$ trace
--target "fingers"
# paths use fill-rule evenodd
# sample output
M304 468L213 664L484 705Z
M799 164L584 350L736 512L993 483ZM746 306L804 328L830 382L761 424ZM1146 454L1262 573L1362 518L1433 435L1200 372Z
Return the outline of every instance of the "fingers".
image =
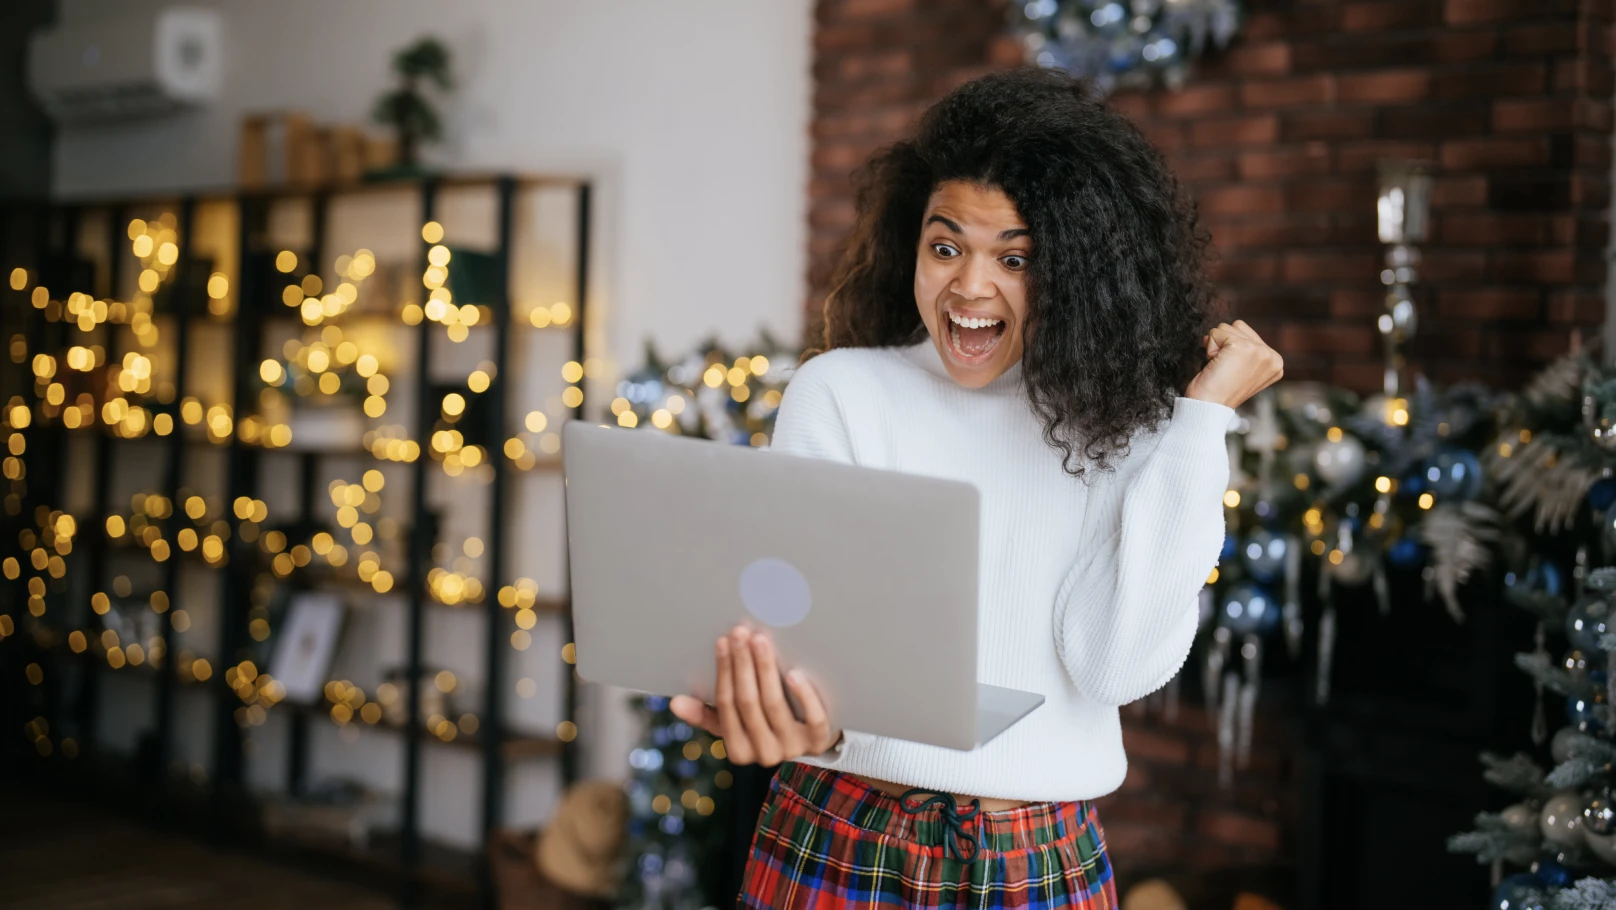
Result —
M679 695L670 700L669 707L674 715L686 723L704 730L716 737L723 738L723 726L716 711L696 698L686 695Z
M807 746L802 741L802 725L797 721L785 696L772 644L764 634L754 634L751 639L752 653L756 668L762 711L784 755L800 754ZM776 756L774 761L764 760L762 764L775 764L784 756Z
M753 760L753 748L745 726L741 721L736 703L733 664L730 639L727 634L718 639L715 646L717 673L715 703L720 724L727 734L724 738L727 752L731 760L737 764L750 764Z
M730 635L735 647L730 649L731 653L735 705L741 721L745 726L749 744L754 752L754 760L762 764L778 763L779 744L763 711L757 671L750 644L752 632L744 627L737 627ZM772 757L775 761L764 761Z
M831 730L827 711L816 689L800 669L794 669L787 675L787 682L803 710L803 726L809 743L807 749L814 753L823 752L834 743L835 733Z

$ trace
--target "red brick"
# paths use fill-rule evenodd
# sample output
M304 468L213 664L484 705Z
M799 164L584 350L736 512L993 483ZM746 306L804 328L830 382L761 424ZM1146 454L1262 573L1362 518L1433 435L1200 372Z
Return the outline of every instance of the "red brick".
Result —
M833 200L827 200L811 207L809 221L810 226L814 228L829 228L842 231L850 230L856 219L856 211L852 200L844 198Z
M1231 248L1316 246L1331 241L1331 229L1328 216L1312 215L1299 219L1294 216L1265 217L1258 219L1249 217L1236 221L1210 225L1220 246Z
M1403 69L1363 74L1345 74L1338 78L1338 100L1343 103L1406 103L1421 100L1429 95L1431 88L1431 72L1427 69Z
M1142 120L1152 115L1154 104L1154 96L1135 92L1119 92L1109 97L1108 102L1109 106L1126 117L1133 120Z
M1428 60L1434 63L1457 63L1492 59L1495 55L1498 42L1496 33L1489 31L1458 31L1444 30L1431 35L1425 40L1423 51L1416 59Z
M1282 211L1284 206L1283 194L1276 186L1244 185L1204 191L1199 200L1200 210L1209 215L1232 214L1275 213Z
M1487 254L1478 251L1447 249L1434 249L1423 252L1419 271L1421 280L1434 284L1445 282L1476 281L1484 279L1487 274Z
M1546 250L1535 252L1501 252L1494 258L1493 277L1503 281L1523 281L1568 284L1575 280L1577 261L1573 250Z
M1439 325L1434 328L1427 326L1421 328L1418 344L1420 352L1427 356L1436 356L1473 360L1480 357L1482 349L1482 332L1476 327L1457 327L1445 325Z
M1291 211L1347 211L1357 208L1372 209L1377 195L1375 189L1357 181L1306 181L1290 185L1285 192L1286 210Z
M1289 44L1280 42L1238 44L1224 54L1223 65L1229 72L1240 75L1278 75L1290 72L1292 57L1292 50Z
M1328 146L1323 143L1309 143L1305 146L1273 151L1245 152L1239 156L1238 167L1241 178L1247 180L1304 175L1316 175L1331 172L1331 162Z
M1327 103L1335 100L1335 82L1333 77L1328 75L1316 75L1292 79L1248 82L1241 87L1241 103L1248 108L1277 109Z
M1375 318L1385 310L1385 292L1378 290L1338 289L1331 292L1329 300L1329 313L1332 317L1365 318Z
M847 82L894 79L910 73L914 68L914 57L907 50L890 50L883 53L847 55L839 58L837 67L840 78Z
M1341 9L1340 28L1344 31L1381 31L1402 27L1413 27L1434 24L1438 18L1432 5L1404 0L1391 0L1391 2L1349 3Z
M1229 180L1235 175L1235 162L1232 156L1226 154L1218 155L1214 154L1175 160L1172 164L1172 170L1180 180L1191 183Z
M1183 766L1189 762L1190 754L1188 745L1179 738L1130 726L1123 729L1122 734L1125 752L1131 761L1151 765Z
M1487 178L1480 176L1439 176L1434 179L1430 199L1433 209L1483 206L1488 200L1488 185Z
M811 164L816 169L823 169L835 172L849 172L861 165L874 149L869 143L827 143L821 143L812 153Z
M1150 789L1152 776L1149 771L1142 766L1134 764L1130 764L1123 782L1118 792L1138 792Z
M1491 321L1500 320L1527 320L1537 318L1542 308L1540 294L1534 290L1490 289L1439 290L1437 294L1436 313L1445 318Z
M1186 144L1185 132L1183 127L1175 123L1165 123L1156 122L1140 124L1140 129L1148 141L1159 150L1166 151L1174 151L1184 148Z
M1432 97L1439 100L1489 99L1501 96L1516 96L1542 94L1548 86L1548 67L1540 63L1492 66L1487 68L1450 72L1439 72L1434 75L1431 93Z
M1277 140L1279 131L1279 121L1275 115L1261 115L1250 117L1200 121L1190 124L1190 143L1198 147L1212 147L1234 145L1268 144Z
M1227 111L1233 107L1234 99L1233 88L1228 85L1197 85L1193 83L1183 89L1163 92L1155 96L1158 113L1164 116L1187 117Z
M1602 209L1608 207L1610 194L1610 179L1602 175L1573 174L1570 181L1569 194L1571 203L1575 206Z
M1578 59L1558 62L1554 65L1553 86L1556 91L1576 92L1596 99L1608 99L1616 90L1616 73L1607 62Z
M1490 135L1491 104L1471 101L1439 104L1384 107L1375 112L1374 137L1387 140L1424 140L1447 139Z
M1221 811L1209 811L1201 814L1196 820L1196 832L1203 837L1226 844L1257 847L1269 850L1277 850L1281 842L1281 830L1279 825L1272 821Z
M1231 253L1214 259L1208 263L1207 269L1209 276L1215 281L1222 284L1233 285L1244 283L1271 282L1277 279L1279 272L1279 258L1272 255L1250 255L1236 256ZM1218 234L1213 232L1214 240L1218 240Z
M1550 149L1547 140L1532 138L1505 139L1478 139L1458 140L1442 143L1440 158L1443 167L1454 170L1468 170L1534 167L1548 165L1550 158Z
M1250 11L1246 15L1242 24L1243 37L1247 40L1261 42L1280 37L1292 31L1293 27L1290 18L1271 12Z
M1408 141L1381 140L1375 141L1339 143L1336 150L1336 172L1343 174L1374 173L1382 160L1397 160L1434 161L1436 157L1436 147L1434 143Z
M1550 322L1559 324L1598 325L1602 324L1606 317L1607 300L1603 294L1583 291L1558 291L1550 294L1548 305L1548 318Z
M1515 100L1499 100L1493 104L1492 127L1496 132L1546 132L1570 129L1574 125L1576 110L1574 99L1564 98Z
M1501 0L1446 0L1444 7L1444 20L1450 24L1462 24L1536 18L1550 12L1563 12L1575 9L1575 0Z
M1374 280L1380 270L1379 257L1372 253L1287 252L1283 257L1283 274L1286 281L1301 283L1342 280L1347 281Z
M1323 111L1319 112L1298 112L1285 115L1280 129L1283 141L1296 141L1318 139L1368 138L1374 131L1374 119L1371 111Z
M1356 392L1378 391L1383 387L1384 371L1384 364L1377 361L1334 361L1329 366L1328 373L1320 380ZM1287 365L1286 376L1290 377L1292 372Z
M882 18L913 12L916 0L842 0L837 11L838 16L847 19Z
M1560 54L1578 49L1578 23L1572 21L1523 23L1511 26L1503 31L1501 39L1501 49L1505 56L1531 57Z
M1544 217L1535 215L1487 213L1483 214L1453 214L1443 216L1440 221L1440 238L1443 243L1466 246L1493 246L1507 244L1542 244L1548 240L1548 222Z

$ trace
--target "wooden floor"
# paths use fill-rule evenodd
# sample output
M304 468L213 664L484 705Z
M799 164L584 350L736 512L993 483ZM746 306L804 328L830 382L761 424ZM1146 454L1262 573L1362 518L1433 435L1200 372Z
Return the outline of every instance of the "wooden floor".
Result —
M238 851L215 850L193 840L157 832L144 825L81 805L23 797L14 790L0 790L0 907L9 910L339 910L392 910L397 905L386 895L347 883L330 881Z

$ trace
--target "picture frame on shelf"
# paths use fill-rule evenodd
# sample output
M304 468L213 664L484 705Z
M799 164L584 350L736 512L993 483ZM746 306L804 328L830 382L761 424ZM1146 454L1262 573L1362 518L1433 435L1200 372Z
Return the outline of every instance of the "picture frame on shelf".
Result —
M315 704L322 698L330 666L340 641L346 607L337 595L318 591L305 591L293 595L288 604L285 621L271 659L269 673L284 686L286 701L301 704Z

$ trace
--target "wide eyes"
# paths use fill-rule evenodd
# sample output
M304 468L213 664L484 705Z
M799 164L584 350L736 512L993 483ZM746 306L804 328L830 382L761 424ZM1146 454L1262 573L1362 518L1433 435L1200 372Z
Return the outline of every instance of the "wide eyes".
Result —
M930 245L933 252L939 259L950 260L960 257L962 254L957 248L946 242L935 242ZM1010 271L1017 272L1025 270L1028 264L1027 256L1012 254L1000 258L1000 262Z

